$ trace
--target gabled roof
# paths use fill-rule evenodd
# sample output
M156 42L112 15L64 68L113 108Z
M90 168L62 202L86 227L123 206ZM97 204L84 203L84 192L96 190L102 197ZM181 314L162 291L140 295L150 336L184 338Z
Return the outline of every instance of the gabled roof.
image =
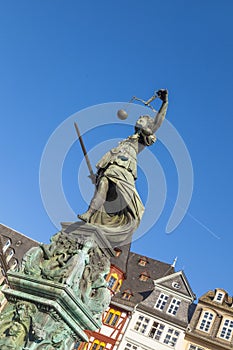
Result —
M14 249L14 257L20 264L21 262L23 257L26 252L32 247L38 246L39 244L38 242L28 237L21 233L16 231L9 227L0 223L0 234L3 246L7 239L10 239L11 245L10 243L10 248Z
M143 311L154 316L155 317L171 324L175 324L185 329L188 324L192 310L191 306L195 296L191 289L191 288L183 271L179 271L163 277L154 280L154 289L152 293L136 307L138 310ZM171 313L167 312L170 305L173 299L174 299L180 302L179 310L176 316ZM168 303L164 302L166 306L162 309L155 307L156 304L159 299L160 294L166 295Z
M169 289L172 293L176 294L179 294L192 300L196 300L196 296L192 290L190 285L184 272L183 270L176 272L168 276L163 277L154 281L155 286L160 287L169 291Z
M147 262L146 266L140 266L139 262L141 255L131 252L130 252L127 260L127 264L126 279L123 283L120 291L113 297L112 301L117 303L133 307L140 302L147 298L151 293L154 289L154 280L156 280L174 273L174 268L170 264L159 261L151 258L147 258ZM122 299L122 292L129 289L133 292L133 296L128 300ZM143 274L147 273L150 277L145 281L140 281L140 276L143 272ZM114 264L117 265L117 259L120 258L115 258Z

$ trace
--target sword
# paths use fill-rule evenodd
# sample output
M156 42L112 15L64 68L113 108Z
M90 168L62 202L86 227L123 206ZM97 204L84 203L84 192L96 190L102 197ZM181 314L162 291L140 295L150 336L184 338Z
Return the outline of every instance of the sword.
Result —
M88 170L89 168L89 173L90 173L89 177L94 185L95 183L96 185L96 177L92 169L92 168L87 152L81 135L78 126L76 122L74 124L78 137L83 153L87 164Z

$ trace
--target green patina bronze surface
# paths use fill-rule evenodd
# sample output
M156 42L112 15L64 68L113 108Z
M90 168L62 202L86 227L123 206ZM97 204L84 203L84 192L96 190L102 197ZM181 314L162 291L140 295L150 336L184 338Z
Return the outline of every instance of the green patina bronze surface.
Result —
M50 244L43 244L32 248L25 254L19 272L8 272L8 278L11 288L7 288L4 292L8 302L0 317L0 350L7 350L14 349L21 350L57 349L64 350L72 350L75 343L89 340L84 330L88 329L93 331L101 327L101 315L110 303L110 294L104 277L110 270L109 254L113 254L111 248L101 235L101 233L96 234L92 227L84 228L88 225L76 226L74 234L71 227L70 233L60 232L53 236ZM104 242L105 246L101 248L96 242L95 237Z
M8 302L0 317L0 350L72 350L75 344L89 339L83 330L89 330L93 331L101 327L101 317L110 302L110 294L104 277L110 270L110 256L114 256L111 245L129 243L133 233L140 223L144 208L135 186L135 181L137 177L137 154L146 146L152 145L155 141L154 133L160 126L165 116L168 104L167 90L159 90L156 95L164 102L154 119L147 116L140 117L135 126L135 133L120 143L116 148L112 149L104 155L97 165L96 190L87 212L79 216L85 224L81 223L63 224L62 231L53 236L50 244L44 244L31 248L25 255L18 272L9 272L7 277L11 287L3 290ZM156 96L152 97L145 105L152 101Z

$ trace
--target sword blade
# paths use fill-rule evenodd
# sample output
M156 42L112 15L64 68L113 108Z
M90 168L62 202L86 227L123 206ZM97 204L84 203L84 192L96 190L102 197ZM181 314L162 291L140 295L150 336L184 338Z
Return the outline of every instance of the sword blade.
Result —
M94 185L95 183L95 175L92 169L92 168L87 152L81 135L80 131L76 122L74 124L78 137L83 153L85 158L86 162L90 175L91 180Z

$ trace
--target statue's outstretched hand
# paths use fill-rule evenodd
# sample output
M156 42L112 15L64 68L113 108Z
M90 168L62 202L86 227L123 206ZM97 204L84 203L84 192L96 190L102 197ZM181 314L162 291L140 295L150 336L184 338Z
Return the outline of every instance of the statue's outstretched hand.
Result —
M166 89L161 89L157 91L157 94L160 99L164 102L167 102L168 100L168 90Z

